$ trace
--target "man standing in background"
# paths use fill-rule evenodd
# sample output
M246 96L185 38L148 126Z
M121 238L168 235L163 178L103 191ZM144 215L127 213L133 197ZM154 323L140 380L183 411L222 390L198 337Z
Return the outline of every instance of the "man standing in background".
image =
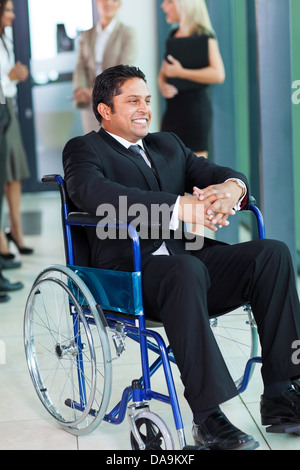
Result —
M81 109L82 123L84 134L94 130L99 131L99 124L94 115L92 108L92 91L94 82L97 75L107 68L120 64L133 65L137 56L137 42L133 28L125 25L117 19L117 14L121 6L121 0L96 0L96 4L98 13L98 23L89 30L82 32L80 42L77 62L73 77L73 85L75 105Z

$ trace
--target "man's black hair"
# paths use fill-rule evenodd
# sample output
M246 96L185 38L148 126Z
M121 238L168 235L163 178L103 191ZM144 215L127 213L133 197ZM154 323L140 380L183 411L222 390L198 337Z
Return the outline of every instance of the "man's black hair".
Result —
M118 65L105 69L102 73L96 77L93 90L92 99L94 115L101 124L102 118L97 109L99 103L103 103L110 107L114 113L113 104L113 98L122 93L122 85L128 80L134 78L139 78L147 82L144 73L138 68L134 66L122 65Z

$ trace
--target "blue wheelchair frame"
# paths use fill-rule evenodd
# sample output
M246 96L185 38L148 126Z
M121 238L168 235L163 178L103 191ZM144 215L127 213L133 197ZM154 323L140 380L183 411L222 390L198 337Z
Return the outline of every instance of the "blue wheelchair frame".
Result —
M115 271L78 266L74 265L74 251L72 233L72 226L97 226L100 220L88 214L75 212L69 212L69 205L63 178L59 175L47 175L41 180L46 184L57 183L60 190L62 202L62 214L67 262L67 266L80 276L91 292L101 308L99 313L104 324L113 328L117 322L124 321L124 334L140 344L142 371L142 376L131 385L125 388L120 401L103 419L108 422L116 425L122 423L125 417L128 404L130 400L137 403L154 399L171 405L176 429L178 434L180 445L182 449L186 447L182 419L172 374L170 362L176 364L171 348L167 347L162 337L157 332L147 328L143 308L143 300L141 276L141 261L139 235L132 225L119 225L118 228L122 228L127 230L132 239L134 266L134 271L130 272ZM152 390L150 380L153 375L162 365L169 395L165 395ZM80 355L77 359L81 401L77 403L68 404L84 412L86 400L84 384L81 379L84 375L83 367ZM253 365L261 362L261 357L255 357L248 360L242 382L237 390L241 393L247 388ZM249 208L255 215L258 226L259 238L265 238L265 231L263 218L252 197ZM148 354L149 349L158 354L158 358L150 365Z

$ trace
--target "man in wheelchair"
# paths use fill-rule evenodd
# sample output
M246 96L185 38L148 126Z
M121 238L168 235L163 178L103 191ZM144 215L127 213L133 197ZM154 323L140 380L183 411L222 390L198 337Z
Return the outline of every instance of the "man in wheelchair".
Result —
M126 200L126 223L132 223L139 210L138 223L144 228L141 246L144 303L146 316L162 321L177 363L185 389L185 395L193 414L193 435L195 442L213 449L252 449L257 445L254 439L231 424L218 405L237 395L237 390L219 350L209 324L209 318L247 302L251 304L258 329L262 351L262 375L264 387L261 403L261 419L263 425L281 425L282 432L286 432L291 424L300 422L300 394L291 385L291 378L300 376L300 366L292 360L292 345L300 336L300 307L290 253L283 243L273 240L259 240L229 245L196 235L192 242L181 230L181 222L200 225L214 231L227 225L229 216L248 207L249 188L246 176L229 168L218 166L206 159L197 157L172 133L148 133L151 120L151 98L144 75L138 68L120 65L106 70L96 78L93 94L94 112L101 126L100 130L70 140L65 146L63 159L67 191L72 201L80 211L104 215L107 208L112 207L119 218L121 211L120 202ZM94 267L128 271L132 268L131 237L97 236L95 228L87 230ZM151 210L155 207L168 208L168 228L162 211ZM152 227L160 228L152 237ZM131 145L140 146L130 150Z

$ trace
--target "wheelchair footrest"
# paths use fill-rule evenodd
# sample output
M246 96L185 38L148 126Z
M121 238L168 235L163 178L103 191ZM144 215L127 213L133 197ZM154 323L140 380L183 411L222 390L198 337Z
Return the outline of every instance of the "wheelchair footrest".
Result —
M299 423L285 422L287 423L282 423L274 425L272 425L266 428L266 432L271 433L281 433L292 434L290 433L300 434L300 425Z
M68 399L65 400L65 405L69 407L70 408L78 410L83 412L86 409L80 405L80 404L75 401L68 398ZM91 408L89 411L89 415L94 416L96 416L96 410L95 410Z

